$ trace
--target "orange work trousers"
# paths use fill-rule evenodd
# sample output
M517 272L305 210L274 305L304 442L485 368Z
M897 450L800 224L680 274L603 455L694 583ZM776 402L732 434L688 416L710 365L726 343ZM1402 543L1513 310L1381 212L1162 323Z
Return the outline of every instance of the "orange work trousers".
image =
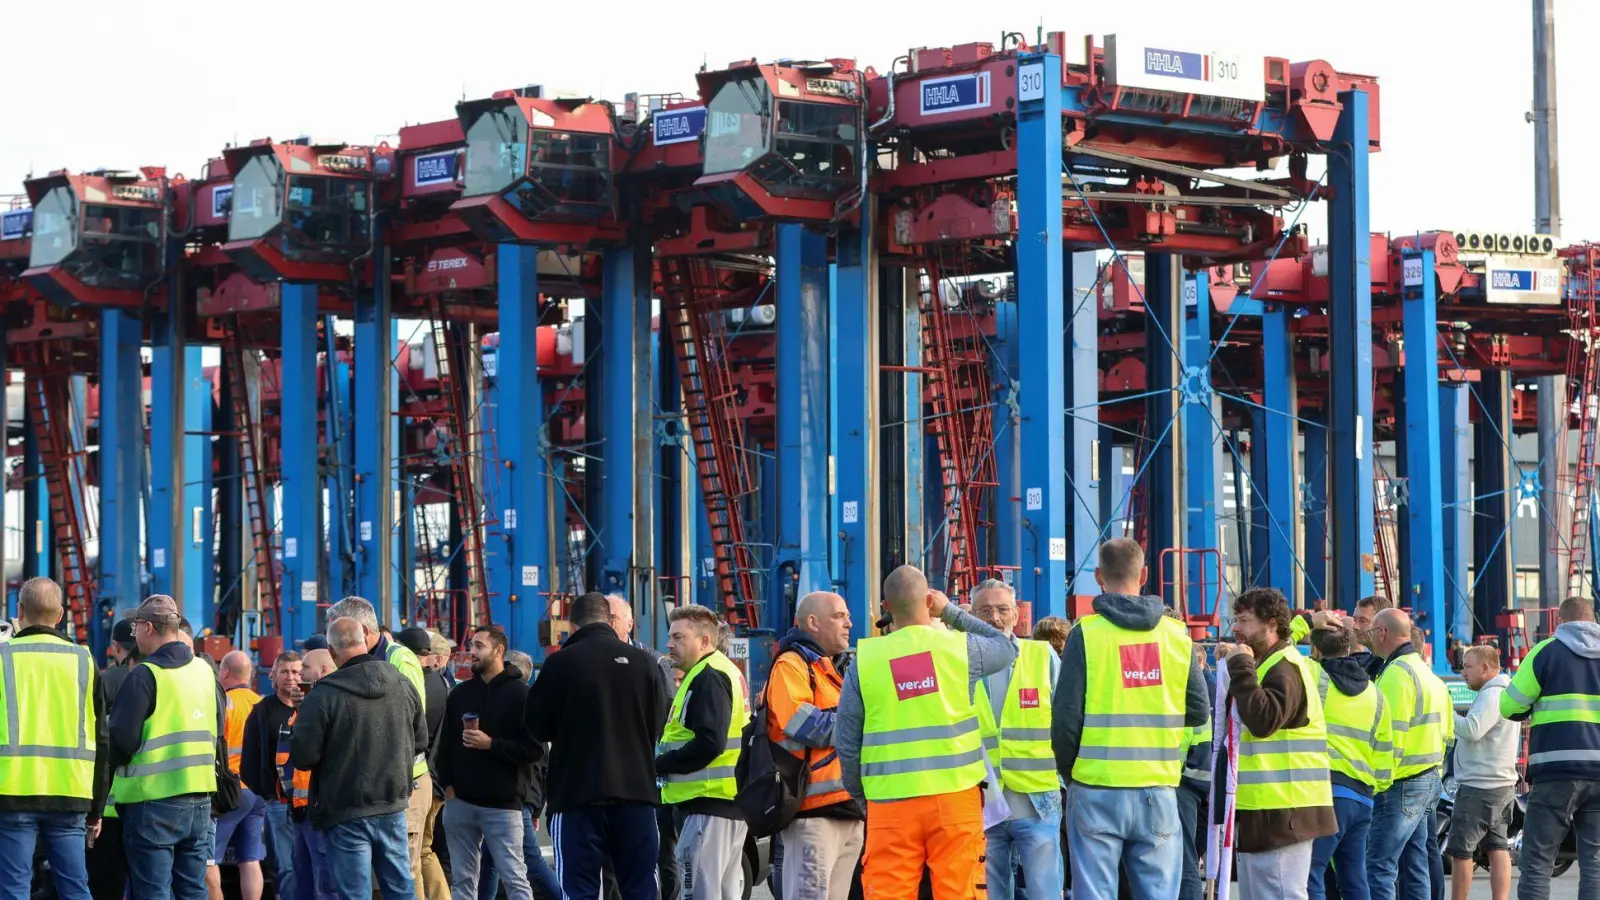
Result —
M863 861L863 887L866 900L915 900L926 868L934 900L986 900L985 867L986 840L983 828L981 788L975 787L966 791L885 802L868 801L865 851Z

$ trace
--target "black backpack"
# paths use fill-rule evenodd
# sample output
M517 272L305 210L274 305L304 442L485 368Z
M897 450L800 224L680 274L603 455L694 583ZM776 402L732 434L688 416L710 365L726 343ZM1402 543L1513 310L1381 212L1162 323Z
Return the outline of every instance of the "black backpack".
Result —
M810 749L801 759L773 743L768 736L766 689L756 699L752 716L743 728L740 755L735 771L737 790L735 799L754 838L769 837L779 832L793 820L804 797L811 758ZM814 671L808 663L807 669L813 691L816 685ZM769 667L768 684L770 689L771 671Z

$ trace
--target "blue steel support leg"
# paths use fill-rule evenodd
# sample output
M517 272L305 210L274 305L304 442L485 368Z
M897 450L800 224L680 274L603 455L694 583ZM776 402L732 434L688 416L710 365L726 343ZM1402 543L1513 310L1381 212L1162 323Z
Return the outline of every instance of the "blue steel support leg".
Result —
M797 598L813 590L830 590L828 518L819 512L828 508L828 339L826 238L799 225L779 225L777 244L777 349L778 383L777 389L779 506L779 562L793 560L798 570ZM771 614L781 610L781 593L775 593L767 624L780 629L788 623L771 621Z
M501 509L501 525L507 537L506 553L500 555L491 573L492 614L495 621L505 623L512 645L543 657L536 635L545 610L539 592L551 589L543 579L551 572L550 547L551 533L542 390L538 380L537 359L538 290L535 247L502 243L497 250L498 273L499 345L496 356L497 402L497 444L504 468L499 480L508 495Z
M904 431L905 465L904 472L905 564L913 565L927 572L926 548L929 544L929 518L926 513L926 470L925 463L927 443L923 401L923 378L919 373L907 372L903 379L902 407L906 424ZM902 333L904 366L919 366L922 361L922 332L920 302L920 278L916 270L910 270L904 287Z
M149 418L151 504L147 514L148 540L146 564L151 575L150 592L174 595L190 622L202 621L195 606L201 598L183 596L176 581L181 562L177 557L186 545L178 536L181 514L178 507L184 477L181 426L188 360L183 348L183 324L180 316L167 313L154 317L151 347L151 407Z
M1068 566L1084 567L1082 558L1068 562L1066 456L1066 381L1061 344L1066 311L1061 184L1063 166L1061 116L1061 58L1046 54L1020 58L1018 69L1019 112L1017 142L1019 240L1016 246L1019 321L1028 323L1020 332L1018 347L1019 371L1028 374L1019 392L1023 530L1019 598L1032 601L1035 618L1065 612ZM1093 453L1092 442L1071 448L1076 459Z
M1181 467L1183 463L1187 417L1177 415L1184 360L1175 357L1168 340L1181 349L1185 340L1182 302L1183 272L1178 258L1168 254L1147 254L1145 258L1145 306L1148 320L1145 344L1147 387L1151 394L1145 402L1147 443L1143 450L1145 487L1142 512L1147 526L1146 560L1150 572L1147 593L1162 595L1169 605L1176 605L1175 588L1181 576L1168 568L1179 564L1179 558L1168 559L1165 552L1183 547Z
M1304 536L1302 558L1305 574L1308 607L1314 601L1327 599L1327 498L1328 432L1322 419L1316 418L1317 425L1308 425L1303 429L1304 453L1301 512Z
M93 617L96 622L105 622L105 612L115 615L140 601L140 461L145 451L140 358L142 324L134 314L117 308L101 311L99 451L100 522L98 600L103 614Z
M354 454L355 534L353 566L356 593L377 603L397 595L389 570L398 561L393 555L392 528L393 460L397 443L398 419L392 414L398 402L398 375L392 364L398 341L398 324L392 317L386 284L357 295L354 311L354 390L352 442ZM403 599L397 602L401 616L409 614Z
M1289 313L1280 307L1263 314L1263 378L1265 411L1256 418L1261 427L1253 437L1264 471L1252 465L1252 476L1265 503L1253 511L1253 521L1264 552L1254 565L1265 577L1264 585L1278 588L1296 605L1299 595L1299 573L1295 563L1295 516L1297 505L1295 466L1298 455L1296 417L1298 407Z
M1474 507L1472 552L1475 589L1473 600L1476 623L1471 638L1494 634L1502 636L1502 646L1508 646L1500 629L1498 616L1514 607L1513 566L1509 565L1512 549L1509 529L1521 492L1520 472L1501 436L1511 434L1513 385L1510 371L1501 369L1483 371L1477 388L1481 403L1479 419L1474 429L1473 477Z
M1443 511L1442 556L1443 588L1448 599L1449 629L1454 640L1470 643L1472 636L1472 608L1469 594L1468 554L1472 538L1471 424L1469 418L1470 396L1466 384L1446 383L1438 386L1441 444L1440 462L1441 478L1440 505Z
M1374 590L1374 557L1372 320L1368 161L1369 157L1368 98L1364 91L1351 90L1338 95L1343 107L1335 132L1334 151L1328 154L1328 175L1333 194L1329 212L1330 444L1329 523L1332 550L1328 591L1347 609Z
M323 316L325 398L323 424L327 447L325 483L327 521L324 547L329 595L343 599L354 591L351 544L351 515L353 511L353 488L352 477L354 462L350 412L351 373L349 364L339 360L335 340L335 316ZM395 618L386 598L368 598L375 604L380 622L392 626Z
M24 476L22 572L24 579L36 577L54 577L52 548L54 540L49 512L49 494L44 472L39 440L32 415L23 416L24 446L23 472ZM32 384L25 380L24 390L33 390Z
M181 581L185 604L195 607L199 617L192 620L213 628L216 623L215 524L213 509L214 472L213 467L213 446L210 434L214 429L211 383L203 373L201 348L196 347L186 351L187 388L184 401L183 417L186 433L183 443L185 477L182 488L182 519L179 523L179 533L187 548L184 555Z
M1035 604L1034 621L1046 615L1081 615L1089 612L1089 603L1099 591L1094 575L1102 526L1106 519L1102 514L1099 485L1107 476L1097 455L1102 437L1099 421L1098 304L1079 300L1096 287L1097 267L1094 252L1078 252L1064 256L1063 299L1070 316L1066 321L1063 360L1063 414L1057 418L1063 422L1066 444L1072 448L1065 461L1066 481L1064 492L1066 557L1073 568L1065 573L1069 581L1062 604L1046 609ZM1013 369L1020 381L1031 382L1033 369Z
M1212 353L1210 279L1208 271L1186 274L1182 293L1185 308L1184 367L1182 382L1184 456L1183 473L1186 513L1184 546L1190 550L1217 550L1217 486L1215 478L1217 444L1219 437L1213 410L1213 396L1209 371ZM1190 587L1185 598L1189 615L1210 614L1217 594L1221 566L1208 554L1195 554L1186 560L1185 576Z
M322 546L322 483L318 473L318 444L317 309L318 289L314 284L286 283L281 288L282 317L280 394L281 412L282 557L284 566L281 584L285 645L289 647L319 630L317 601L335 602L341 598L325 596L319 575L319 552Z
M1395 602L1413 608L1413 614L1432 635L1434 667L1442 673L1449 670L1445 600L1448 589L1443 572L1444 514L1442 505L1440 420L1439 416L1436 293L1433 251L1424 251L1419 255L1408 255L1402 265L1407 274L1403 312L1403 332L1406 357L1403 425L1405 433L1406 475L1409 492L1405 520L1408 531L1408 579L1402 584L1409 597Z
M995 521L997 557L993 562L1004 567L1020 567L1022 538L1021 529L1021 512L1024 500L1020 480L1020 422L1017 413L1019 399L1018 344L1019 339L1018 304L1013 300L1000 300L995 305L996 338L994 342L995 359L992 367L993 383L997 385L993 423L998 482L995 494ZM1017 575L1015 568L1002 569L1002 578L1015 583Z
M842 230L837 245L836 287L827 322L834 363L830 414L833 420L836 488L832 501L832 533L839 536L833 555L836 591L845 598L851 614L853 638L870 636L873 604L879 582L881 522L877 492L879 368L879 269L871 223L876 220L874 202L868 197L861 211L862 228Z
M601 545L597 591L625 593L636 609L652 600L650 596L631 596L629 580L633 565L650 565L648 492L651 486L653 437L648 420L640 422L640 410L649 411L651 375L649 366L650 304L650 252L648 243L636 243L606 251L603 262L602 296L599 305L600 355L588 363L592 372L599 363L602 370L599 427L601 501L596 522Z

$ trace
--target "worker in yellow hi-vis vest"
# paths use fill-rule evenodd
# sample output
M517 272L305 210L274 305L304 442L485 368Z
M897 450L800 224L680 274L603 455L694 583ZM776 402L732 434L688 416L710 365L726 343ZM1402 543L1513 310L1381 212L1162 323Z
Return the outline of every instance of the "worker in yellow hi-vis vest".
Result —
M671 806L681 829L675 854L682 874L682 900L740 900L743 888L742 856L747 827L736 801L735 768L739 759L742 731L749 717L743 675L718 646L723 624L709 608L688 605L671 611L668 648L673 664L684 674L670 709L655 763L656 774L663 779L662 801Z
M0 869L6 876L5 894L28 895L37 841L44 843L60 900L86 900L90 897L86 864L86 835L97 835L109 785L109 754L106 747L104 691L88 649L70 643L57 628L64 615L63 590L49 578L32 578L19 589L17 630L9 642L0 643L0 794Z
M143 900L206 900L206 865L212 851L211 808L218 767L226 761L224 702L212 668L195 655L179 633L180 609L172 596L151 595L130 614L143 662L126 677L109 718L110 746L115 771L112 791L123 827L132 895Z

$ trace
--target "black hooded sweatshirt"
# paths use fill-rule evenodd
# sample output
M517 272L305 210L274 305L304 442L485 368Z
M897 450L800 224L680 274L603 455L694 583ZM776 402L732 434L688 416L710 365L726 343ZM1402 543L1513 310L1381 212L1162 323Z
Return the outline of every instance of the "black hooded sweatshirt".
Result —
M507 810L520 810L532 793L535 763L544 757L544 747L528 735L523 716L528 688L517 668L507 667L486 683L480 675L459 684L449 695L445 708L435 764L436 772L445 788L454 788L454 797L475 806ZM487 751L463 745L463 715L478 714L478 728L492 739Z
M1328 677L1330 688L1347 697L1357 697L1366 690L1371 681L1363 661L1353 654L1349 656L1319 660L1320 665ZM1332 784L1337 787L1343 787L1366 797L1373 797L1373 790L1362 782L1330 769Z

